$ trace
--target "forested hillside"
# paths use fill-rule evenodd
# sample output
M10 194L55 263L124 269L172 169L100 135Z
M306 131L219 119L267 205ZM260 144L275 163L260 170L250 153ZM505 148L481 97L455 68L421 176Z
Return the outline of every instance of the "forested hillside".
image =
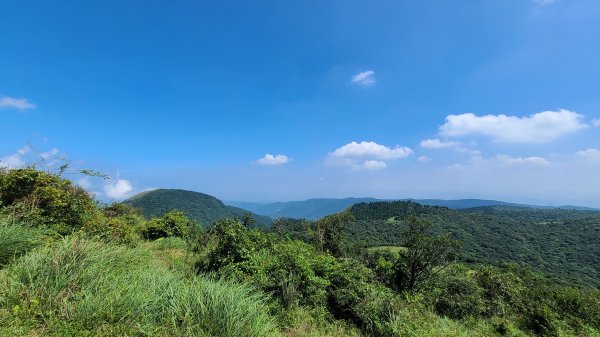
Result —
M126 200L125 203L141 210L146 217L159 217L171 211L176 210L182 211L191 219L196 221L203 226L208 226L218 220L226 218L235 218L242 219L246 214L251 212L240 208L226 205L218 199L209 195L197 192L183 190L169 189L159 189L141 193ZM253 214L252 215L258 226L269 226L272 221L269 217Z
M499 206L482 207L459 210L454 210L443 207L426 206L411 202L390 202L363 203L352 206L348 211L356 220L347 228L350 241L363 243L368 246L397 245L405 225L402 219L411 213L432 223L431 231L436 234L448 234L462 243L462 260L469 263L485 263L498 264L512 261L523 262L557 280L586 285L600 285L600 239L600 212L553 209L534 209L521 207Z

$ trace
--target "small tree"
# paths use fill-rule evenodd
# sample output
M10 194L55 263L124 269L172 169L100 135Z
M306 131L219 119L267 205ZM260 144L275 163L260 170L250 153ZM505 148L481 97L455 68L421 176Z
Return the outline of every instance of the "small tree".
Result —
M459 242L446 236L430 236L427 231L429 227L428 223L413 216L409 216L406 220L408 224L408 228L403 232L400 244L405 248L400 254L395 264L395 278L394 283L399 290L406 290L412 293L424 282L440 271L444 269L456 260L459 248Z
M341 256L343 252L343 247L345 235L345 229L348 223L353 220L352 215L346 212L340 213L324 217L317 222L316 231L316 243L319 250L330 253L337 257Z
M243 216L243 224L248 228L253 227L256 222L254 218L253 217L252 213L245 213Z

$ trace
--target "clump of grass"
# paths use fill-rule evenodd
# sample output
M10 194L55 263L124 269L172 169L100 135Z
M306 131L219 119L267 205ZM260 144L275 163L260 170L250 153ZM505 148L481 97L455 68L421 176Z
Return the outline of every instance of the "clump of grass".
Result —
M106 244L76 237L64 239L53 246L40 248L16 260L0 272L0 327L30 327L29 334L34 334L42 329L44 335L157 335L222 336L278 336L279 332L267 312L264 298L247 286L229 283L225 281L200 278L188 280L153 261L153 253L143 246L133 248L120 245ZM0 328L0 335L10 332Z
M5 219L0 219L0 269L7 264L14 258L24 254L39 244L39 240L42 235L40 230L30 228L14 224L10 224Z

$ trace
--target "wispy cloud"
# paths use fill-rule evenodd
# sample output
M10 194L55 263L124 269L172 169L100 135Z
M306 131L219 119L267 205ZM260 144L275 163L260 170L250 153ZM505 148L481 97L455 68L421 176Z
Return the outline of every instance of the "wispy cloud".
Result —
M531 1L535 4L542 5L548 5L557 2L557 0L533 0Z
M31 151L31 147L28 145L18 149L17 149L15 153L8 155L4 157L0 158L0 167L9 168L11 169L18 168L25 166L26 164L25 156Z
M4 97L0 97L0 109L16 109L22 111L24 110L36 108L36 105L29 102L24 98L16 98L5 96Z
M498 155L495 159L501 164L512 166L515 165L526 165L545 166L550 165L550 161L544 158L539 156L521 157L513 157L506 155Z
M452 141L436 139L427 139L420 142L420 146L423 148L436 150L441 149L448 149L473 155L478 155L481 153L477 150L475 150L468 147L463 143L459 141Z
M470 135L480 135L487 136L498 142L517 143L547 143L567 134L589 127L583 120L583 115L567 110L562 109L558 111L547 111L536 113L526 117L508 116L503 114L478 116L472 113L468 113L457 115L450 115L446 117L446 122L440 128L440 134L449 137L458 137Z
M291 160L286 155L280 154L275 155L271 154L264 154L266 155L256 161L258 162L257 163L261 165L282 165L287 163Z
M368 71L361 72L353 76L351 82L359 85L366 86L370 86L376 83L376 80L374 76L375 72L371 70L366 70Z
M592 120L592 125L596 127L600 127L600 119L596 119Z
M376 160L367 160L357 166L357 168L363 169L366 170L376 170L383 169L387 168L387 164L385 162Z
M577 156L585 158L600 159L600 151L599 149L595 149L591 148L590 149L582 150L577 152L576 154Z
M427 163L431 161L432 159L430 157L424 156L419 156L417 159L418 162L423 163Z

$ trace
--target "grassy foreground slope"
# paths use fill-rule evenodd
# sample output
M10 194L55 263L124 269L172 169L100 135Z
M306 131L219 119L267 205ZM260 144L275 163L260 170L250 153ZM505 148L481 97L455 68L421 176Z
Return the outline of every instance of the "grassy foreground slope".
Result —
M72 237L59 240L53 244L31 252L15 261L0 272L0 308L0 336L78 336L89 335L132 336L136 335L155 336L179 335L188 336L280 336L274 320L269 316L265 304L265 298L253 292L250 287L225 281L209 280L202 277L187 279L175 270L168 268L168 260L159 260L152 254L156 247L148 246L129 247L102 243L78 237Z
M348 227L349 239L353 241L361 241L370 246L396 245L405 226L402 219L409 214L414 214L432 223L432 231L437 234L449 234L462 243L462 260L471 263L498 264L504 262L520 262L525 263L555 279L565 282L598 287L600 283L600 236L600 212L554 209L538 209L504 206L481 207L461 210L454 210L443 207L426 206L411 202L390 202L364 203L352 206L348 210L356 220Z
M173 210L178 210L183 212L191 219L204 226L208 226L218 220L226 218L243 218L245 214L250 212L240 208L226 205L220 200L212 196L197 192L183 190L169 189L159 189L140 193L123 202L141 210L146 217L159 217ZM253 218L258 226L269 226L272 221L269 217L253 214Z

